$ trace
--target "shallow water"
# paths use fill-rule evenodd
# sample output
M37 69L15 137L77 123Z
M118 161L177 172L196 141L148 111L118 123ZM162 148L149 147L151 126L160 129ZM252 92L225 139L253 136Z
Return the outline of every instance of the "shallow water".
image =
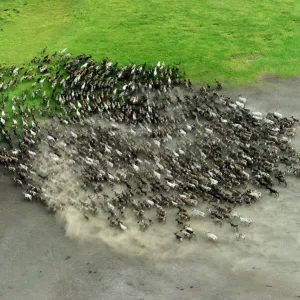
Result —
M195 223L196 229L211 229L219 236L219 242L214 244L201 237L191 243L184 243L174 250L176 243L160 244L153 234L147 242L151 245L174 248L170 249L157 249L157 255L143 255L138 257L128 256L129 248L117 252L111 247L109 234L106 241L102 239L96 243L74 240L65 237L65 229L51 214L47 213L45 208L35 203L28 203L23 200L22 190L15 187L6 170L1 169L0 212L0 299L46 299L172 299L296 299L300 294L300 249L299 218L300 204L298 200L299 188L298 180L289 178L288 188L281 187L279 198L264 196L262 201L250 207L243 206L238 209L239 213L252 219L254 224L242 230L247 239L238 241L227 228L220 228L209 223ZM265 82L262 87L247 88L231 91L224 90L222 93L237 97L240 93L248 99L248 107L263 112L275 106L278 111L288 116L300 117L300 105L298 97L300 91L299 78L285 80L272 79ZM165 228L159 226L157 234L163 241ZM121 241L116 245L126 247L131 246ZM295 145L300 148L300 138L296 137ZM169 254L173 251L179 254L174 258Z

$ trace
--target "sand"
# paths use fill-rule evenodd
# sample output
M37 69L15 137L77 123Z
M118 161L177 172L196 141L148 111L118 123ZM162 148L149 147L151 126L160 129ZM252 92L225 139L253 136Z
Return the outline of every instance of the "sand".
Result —
M180 255L167 257L168 251L146 252L138 257L130 255L130 245L125 244L123 249L116 249L100 241L90 242L66 238L65 228L39 204L24 202L21 189L15 187L7 171L1 168L0 186L0 299L36 299L40 300L61 299L177 299L295 299L300 295L300 249L299 218L300 204L298 200L299 182L295 179L290 179L288 188L279 188L280 194L278 198L266 196L262 201L250 207L239 207L238 212L252 219L254 223L243 231L247 238L243 241L236 241L228 229L210 225L220 240L216 245L203 239L181 245ZM300 117L300 102L298 98L300 90L299 78L287 79L270 78L262 82L260 87L245 87L235 90L225 90L221 92L236 98L239 93L248 98L248 107L260 112L276 110L288 116ZM153 244L160 245L159 241L153 236L149 236ZM296 147L300 150L300 137L294 141ZM169 243L170 248L176 247L176 243Z

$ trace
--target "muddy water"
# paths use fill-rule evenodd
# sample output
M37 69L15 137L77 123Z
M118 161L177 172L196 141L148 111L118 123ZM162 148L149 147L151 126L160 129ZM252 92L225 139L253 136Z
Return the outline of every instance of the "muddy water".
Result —
M130 299L296 299L300 294L300 258L299 209L299 181L290 179L288 189L282 187L278 198L266 196L262 201L250 207L240 207L237 212L252 219L254 224L242 230L247 239L238 241L227 228L220 228L209 223L191 224L197 230L210 229L219 236L218 244L209 243L202 236L192 243L178 246L173 243L165 243L164 231L169 228L160 226L156 228L157 233L143 242L147 245L155 245L156 255L149 252L137 257L129 255L131 245L117 239L111 241L108 231L106 239L99 239L96 243L81 239L65 238L65 228L41 206L23 201L22 190L15 188L7 172L1 168L0 186L0 299L121 299L125 298ZM284 114L300 117L300 104L298 97L300 91L299 78L287 80L270 79L264 82L263 86L222 92L234 97L241 93L247 98L249 107L262 112L274 108ZM76 215L72 214L74 218L70 222L72 238L76 238ZM300 148L300 138L295 138L295 145ZM114 250L114 246L124 247L118 251Z

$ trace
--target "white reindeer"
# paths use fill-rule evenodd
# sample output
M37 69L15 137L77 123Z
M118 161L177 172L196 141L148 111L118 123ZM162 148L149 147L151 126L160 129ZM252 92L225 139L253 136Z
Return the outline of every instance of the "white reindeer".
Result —
M273 113L274 117L275 117L279 119L281 119L283 117L282 114L278 113L280 112L275 112Z
M212 232L206 231L204 231L204 234L211 240L215 242L216 242L218 238L217 237L216 235L211 233Z
M28 153L31 157L35 157L36 155L36 153L32 151L28 150Z
M32 195L28 193L24 193L25 199L31 201L32 201Z
M70 131L71 136L75 139L77 139L78 135L77 137L77 133L76 135L73 131Z
M154 207L154 202L152 200L147 199L145 200L147 203L148 204L152 207L153 205Z
M22 169L26 171L28 170L28 167L22 164L19 165L20 169Z
M168 181L167 180L167 185L172 188L174 188L178 185L176 183L172 183Z
M163 165L162 165L158 162L156 162L157 167L161 170L165 169L164 168Z
M159 172L153 171L156 178L157 177L159 180L161 178L161 174L157 173Z
M244 226L249 226L252 222L253 221L249 218L240 217L241 224L246 225Z
M18 155L20 152L20 150L18 149L14 149L12 152L13 155Z
M243 98L242 95L239 95L238 98L239 101L245 104L247 100L244 96Z
M122 152L116 149L116 153L120 156L122 156Z
M205 213L195 208L192 208L191 210L191 214L196 216L205 217Z
M118 223L120 228L122 231L126 231L127 229L127 227L123 224L120 222Z
M241 108L244 108L245 106L245 104L239 101L236 101L236 105Z
M160 147L161 144L160 141L156 140L153 140L154 144L159 147Z
M49 155L52 159L54 161L59 161L59 157L55 154L51 153L49 153Z
M136 165L134 164L132 165L134 170L134 171L139 172L140 168Z
M114 164L111 162L107 160L106 162L109 167L112 168L113 168Z
M186 136L186 132L182 129L179 130L181 131L179 131L182 136Z
M49 135L48 134L47 138L49 141L53 141L54 142L55 141L54 137L53 137Z

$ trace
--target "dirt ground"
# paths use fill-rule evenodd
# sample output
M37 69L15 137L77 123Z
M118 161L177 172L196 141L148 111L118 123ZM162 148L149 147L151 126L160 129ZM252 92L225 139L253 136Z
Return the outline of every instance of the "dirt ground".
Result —
M214 244L202 239L197 240L192 244L186 243L179 247L192 247L193 251L188 251L179 258L166 257L158 250L156 255L131 256L125 248L121 251L100 243L85 243L66 238L64 227L39 204L24 202L21 189L15 187L7 171L1 168L0 177L0 300L56 300L133 299L137 300L168 299L224 299L228 300L239 299L249 300L256 299L284 300L300 298L300 240L299 215L300 211L299 194L300 189L298 180L290 178L288 188L279 188L280 194L278 198L266 196L258 203L250 207L242 207L237 211L252 219L254 224L243 231L247 238L243 241L235 241L227 230L218 229L219 242ZM248 99L247 106L253 110L262 112L275 110L288 116L300 117L300 78L284 79L270 78L264 80L260 86L239 88L234 90L223 90L222 94L228 95L234 98L241 94ZM298 135L293 143L300 150L300 139ZM176 242L169 247L178 247ZM156 239L153 235L148 239Z

